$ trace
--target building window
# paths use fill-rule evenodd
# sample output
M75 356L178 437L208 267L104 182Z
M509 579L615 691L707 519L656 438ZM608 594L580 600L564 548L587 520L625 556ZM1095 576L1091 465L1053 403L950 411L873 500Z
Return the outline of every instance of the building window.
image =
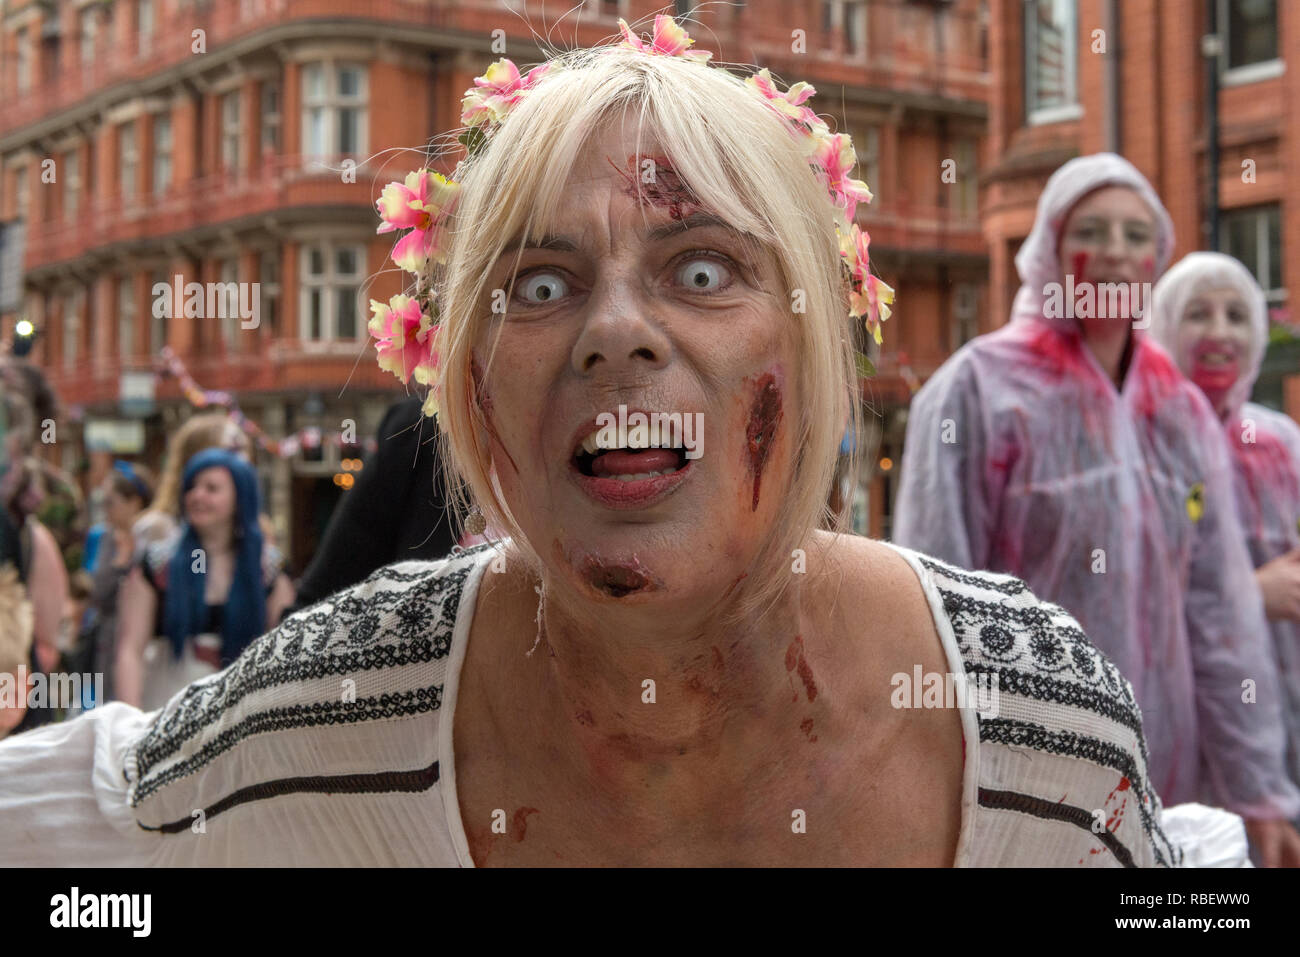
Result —
M950 348L954 351L978 335L978 306L977 289L974 283L958 282L953 287L952 300L954 337Z
M82 64L86 65L93 62L98 29L99 8L97 4L83 8L80 14L80 59Z
M262 327L267 337L274 337L279 327L279 307L281 293L279 251L270 251L262 254L260 258L260 302Z
M1076 3L1071 0L1026 0L1024 7L1024 67L1027 122L1031 124L1056 122L1077 117L1082 112L1077 99L1076 50Z
M168 321L165 313L176 308L176 303L172 302L174 289L171 278L162 271L156 271L150 275L150 294L152 302L150 328L150 348L153 354L158 354L167 343L168 337ZM158 296L154 293L160 284L167 286L167 291Z
M20 93L28 92L31 88L32 68L31 34L27 27L22 27L16 31L16 50L17 88Z
M242 131L240 123L240 91L236 90L224 95L221 101L222 129L222 166L229 173L238 173L241 167L241 154Z
M878 126L867 126L852 134L854 149L859 163L858 178L864 180L874 194L880 189L880 132Z
M834 46L834 37L837 31L842 35L843 52L846 56L855 58L864 56L866 49L866 4L861 0L823 0L821 5L822 29L829 46Z
M164 196L169 190L172 180L172 122L170 114L160 113L153 116L153 192L155 196Z
M979 210L977 152L976 141L971 138L961 138L954 143L955 176L956 180L953 186L953 209L961 220L977 220Z
M1282 74L1283 68L1278 49L1278 13L1276 0L1218 0L1218 22L1223 42L1220 62L1224 80L1229 85L1255 81Z
M134 334L136 315L133 282L131 275L123 275L118 278L118 352L121 357L128 358L135 356L135 338Z
M133 199L136 192L138 155L135 128L135 120L122 125L119 129L119 157L120 191L123 202Z
M1222 251L1242 262L1265 291L1270 306L1280 304L1286 297L1282 274L1281 228L1280 208L1277 204L1222 212L1220 222L1220 246Z
M238 262L232 258L221 261L219 282L221 283L219 309L222 339L227 350L234 350L238 333L240 300L238 285Z
M137 0L138 52L140 56L147 55L151 48L152 35L154 31L154 17L153 0Z
M28 217L29 199L28 171L26 167L19 167L15 172L15 217L24 220Z
M78 215L81 192L81 182L79 158L78 154L75 150L67 153L64 158L65 196L65 220L74 221Z
M266 82L261 89L261 152L263 156L279 154L281 138L281 90L278 82Z
M306 65L303 74L303 153L313 161L362 153L366 150L367 91L365 71L361 66L324 62Z
M360 328L357 302L360 290L365 251L362 245L316 244L303 249L300 308L302 336L307 341L352 341L356 339Z
M63 347L63 361L65 367L70 368L74 366L77 358L81 329L80 302L81 294L79 292L69 296L65 300L65 311Z

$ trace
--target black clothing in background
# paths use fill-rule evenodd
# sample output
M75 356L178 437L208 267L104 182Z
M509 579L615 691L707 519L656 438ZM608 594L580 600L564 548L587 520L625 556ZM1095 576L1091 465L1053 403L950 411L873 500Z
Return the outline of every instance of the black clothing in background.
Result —
M318 551L298 584L295 602L286 615L316 603L346 587L360 582L381 566L402 561L444 558L456 544L442 480L435 466L437 429L433 419L421 416L421 399L412 397L390 406L377 431L378 450L368 457L353 488L345 493L334 511Z

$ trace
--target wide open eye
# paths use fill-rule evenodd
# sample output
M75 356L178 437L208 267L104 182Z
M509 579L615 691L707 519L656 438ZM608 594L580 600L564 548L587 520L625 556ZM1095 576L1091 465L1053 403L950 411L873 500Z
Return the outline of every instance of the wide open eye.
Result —
M569 293L568 281L554 271L543 271L530 274L519 281L516 287L517 294L524 303L532 305L541 305L561 299Z
M683 264L677 271L677 282L687 289L703 292L716 292L722 288L730 277L730 273L725 266L715 260L707 258L693 258Z

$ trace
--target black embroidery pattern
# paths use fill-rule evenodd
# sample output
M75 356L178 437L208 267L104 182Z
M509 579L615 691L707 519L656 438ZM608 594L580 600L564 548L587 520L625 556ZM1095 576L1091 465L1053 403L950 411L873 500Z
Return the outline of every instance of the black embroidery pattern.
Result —
M441 705L442 686L348 702L317 703L265 709L255 712L208 743L194 755L151 777L150 771L179 751L184 744L252 693L335 675L339 676L436 660L448 656L464 585L486 546L477 546L439 562L406 562L377 570L365 581L298 613L250 645L225 671L194 683L168 705L127 755L128 776L136 782L130 797L133 806L169 782L192 773L251 734L319 725L368 721L435 710Z
M1158 862L1166 866L1182 861L1182 851L1170 842L1152 813L1155 797L1143 771L1149 763L1145 739L1141 736L1141 714L1131 687L1114 664L1092 645L1072 617L1060 606L1034 599L1026 585L965 571L921 555L920 561L932 574L953 627L966 670L972 678L981 674L996 675L1000 692L1087 710L1139 736L1141 764L1130 751L1101 739L1029 722L975 715L983 741L1083 759L1113 769L1130 779L1143 827Z

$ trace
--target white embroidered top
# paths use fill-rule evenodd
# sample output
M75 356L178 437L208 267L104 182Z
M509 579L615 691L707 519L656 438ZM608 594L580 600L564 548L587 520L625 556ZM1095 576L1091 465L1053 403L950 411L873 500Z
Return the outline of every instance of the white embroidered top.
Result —
M230 668L190 685L158 712L146 714L120 703L0 742L0 864L11 866L425 865L473 867L456 792L452 723L478 585L495 552L483 545L436 562L406 562L381 569L365 581L293 616L256 642ZM1183 851L1162 830L1160 801L1150 787L1139 713L1130 686L1062 608L1037 600L1021 581L1006 575L964 571L899 547L920 579L953 673L978 685L997 677L997 713L961 710L966 755L957 866L1168 866L1182 863Z

